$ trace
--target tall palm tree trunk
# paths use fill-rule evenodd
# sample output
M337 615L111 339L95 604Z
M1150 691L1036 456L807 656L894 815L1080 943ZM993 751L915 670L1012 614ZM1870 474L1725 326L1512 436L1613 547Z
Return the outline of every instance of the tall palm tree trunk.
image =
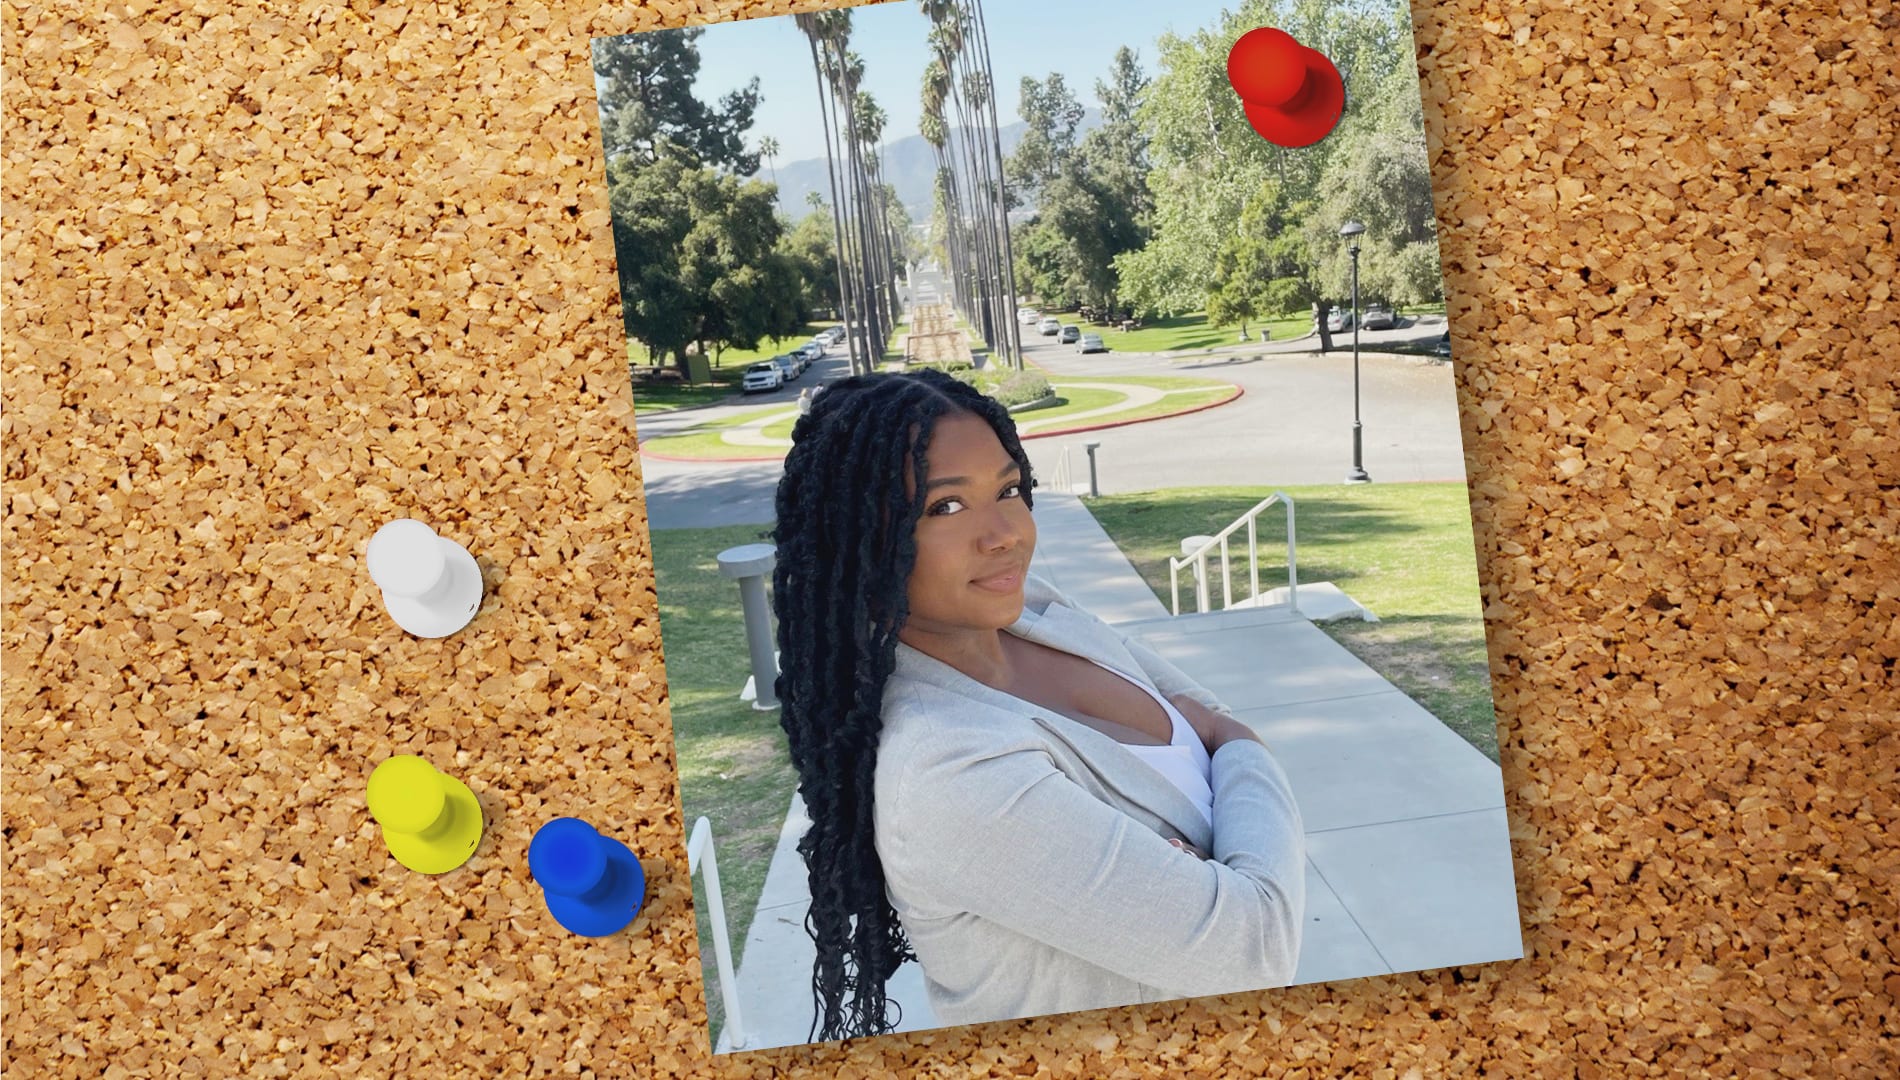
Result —
M832 198L831 206L834 229L834 255L838 273L840 309L838 313L847 327L846 340L850 367L855 374L862 370L859 352L848 331L853 320L854 305L846 258L845 241L833 140L833 127L827 105L829 94L819 51L817 31L807 25L808 41L819 91L821 121L824 132L828 177Z
M1017 317L1013 254L1008 221L1008 204L1005 195L1006 180L999 173L995 206L1002 242L1002 275L1004 303L1004 324L1010 340L1009 350L1012 366L1020 370L1023 364L1020 323ZM976 19L976 37L981 49L982 65L990 91L988 97L991 145L997 161L1001 163L1000 128L996 110L996 96L985 20L981 0L969 0Z

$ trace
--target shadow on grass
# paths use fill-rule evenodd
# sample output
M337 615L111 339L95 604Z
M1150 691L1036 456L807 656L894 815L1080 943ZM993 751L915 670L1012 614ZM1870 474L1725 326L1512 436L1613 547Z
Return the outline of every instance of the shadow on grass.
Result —
M1121 545L1144 579L1165 603L1169 586L1168 558L1180 555L1180 541L1189 534L1215 535L1275 489L1265 488L1257 496L1207 501L1190 492L1155 492L1090 500L1090 509L1120 543L1125 527L1133 545ZM1377 533L1387 539L1422 533L1425 528L1391 512L1375 508L1322 502L1294 495L1299 579L1330 581L1342 587L1372 571L1350 560L1349 550L1328 550L1350 546L1351 538ZM1256 533L1262 558L1262 588L1269 587L1266 566L1274 566L1276 575L1284 575L1284 511L1277 505L1257 518ZM1193 515L1198 523L1189 533L1168 527L1187 506L1201 512ZM1144 530L1146 519L1156 521L1160 530ZM1244 549L1243 532L1229 542ZM1310 539L1320 536L1335 538L1330 543ZM1121 505L1110 505L1121 500L1142 500Z
M1496 715L1493 703L1488 654L1482 619L1475 610L1471 615L1399 615L1373 624L1349 619L1317 624L1325 634L1379 673L1494 763L1500 762Z

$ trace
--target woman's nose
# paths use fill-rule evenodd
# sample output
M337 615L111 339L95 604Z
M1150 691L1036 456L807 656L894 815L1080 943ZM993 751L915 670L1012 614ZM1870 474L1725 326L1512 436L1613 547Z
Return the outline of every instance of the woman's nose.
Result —
M1022 543L1024 531L1005 506L1000 505L992 511L979 538L985 551L1007 551Z

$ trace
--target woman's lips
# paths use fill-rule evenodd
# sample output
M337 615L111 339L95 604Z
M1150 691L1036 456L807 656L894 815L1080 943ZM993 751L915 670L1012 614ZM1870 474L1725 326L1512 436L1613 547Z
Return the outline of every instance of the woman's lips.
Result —
M998 593L1008 594L1019 590L1023 580L1023 570L1017 569L992 577L976 580L971 583L981 589Z

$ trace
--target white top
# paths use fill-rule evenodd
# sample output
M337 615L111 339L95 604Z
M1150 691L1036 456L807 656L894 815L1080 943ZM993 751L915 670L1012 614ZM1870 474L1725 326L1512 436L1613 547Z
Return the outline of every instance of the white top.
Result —
M1121 744L1159 772L1192 801L1203 817L1212 824L1211 756L1200 738L1176 707L1144 682L1098 662L1098 666L1110 671L1143 690L1163 708L1172 725L1171 742L1167 745Z

